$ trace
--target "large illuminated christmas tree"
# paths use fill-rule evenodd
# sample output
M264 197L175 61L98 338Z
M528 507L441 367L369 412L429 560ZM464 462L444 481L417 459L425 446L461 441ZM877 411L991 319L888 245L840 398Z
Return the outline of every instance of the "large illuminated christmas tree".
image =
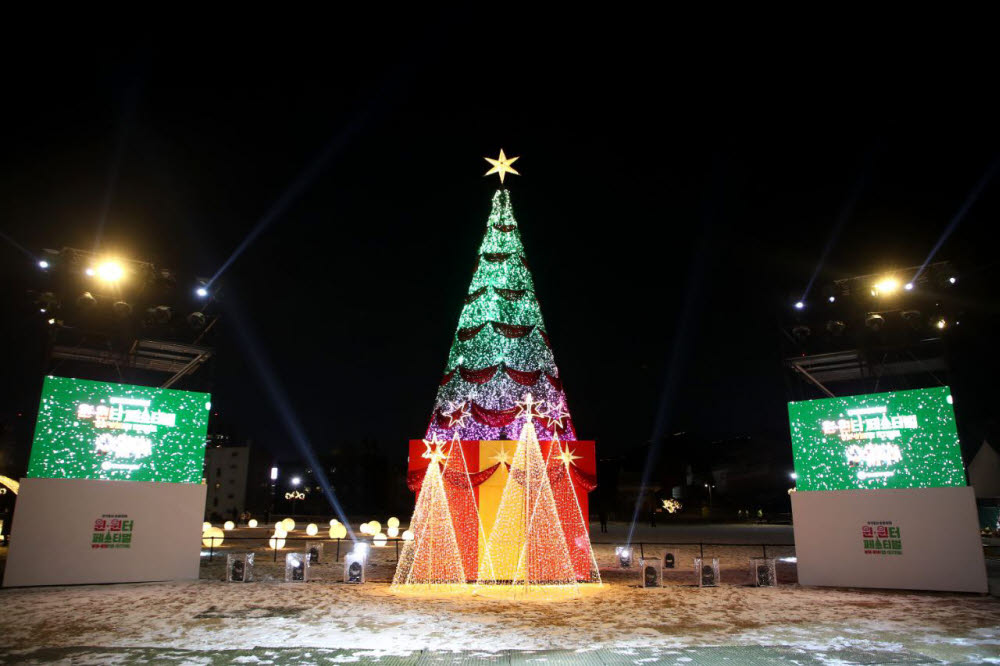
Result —
M557 434L564 440L576 440L562 386L514 215L509 190L499 189L494 195L484 237L479 249L478 259L438 391L431 420L426 435L450 439L456 435L462 440L509 440L518 437L523 421L517 422L517 401L527 390L550 407L535 419L539 437L545 441ZM518 173L509 166L516 158L507 159L501 151L499 160L490 160L503 183L503 173Z

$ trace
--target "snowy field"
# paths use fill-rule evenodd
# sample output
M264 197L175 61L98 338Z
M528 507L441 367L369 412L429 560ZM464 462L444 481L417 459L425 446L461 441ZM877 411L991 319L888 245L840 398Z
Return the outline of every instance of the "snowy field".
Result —
M394 548L374 549L366 585L342 584L343 568L327 543L324 562L312 569L313 580L307 583L283 583L283 565L273 563L263 550L258 551L253 584L223 583L226 544L212 563L203 555L201 581L0 590L0 662L15 663L39 648L91 647L250 651L235 661L258 662L263 648L340 649L333 662L380 655L406 655L418 650L458 650L490 653L500 650L547 650L652 649L674 651L707 646L784 646L822 655L857 649L897 662L896 656L915 653L944 661L1000 663L1000 601L996 597L958 594L799 588L792 563L778 564L779 587L750 588L747 558L760 552L760 546L706 547L705 555L721 557L721 586L697 589L692 564L698 546L675 550L679 569L666 574L666 588L638 588L638 572L612 569L613 546L595 546L605 585L569 602L515 602L461 595L420 598L394 596L389 589L394 560ZM661 556L663 549L650 546L646 555Z

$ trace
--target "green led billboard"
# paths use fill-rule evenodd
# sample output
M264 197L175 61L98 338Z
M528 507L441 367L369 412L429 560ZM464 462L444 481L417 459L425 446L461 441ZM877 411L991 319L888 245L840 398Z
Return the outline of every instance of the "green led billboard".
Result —
M195 483L202 482L204 455L211 394L48 376L44 382L27 476L31 477Z
M966 485L950 389L946 387L794 402L788 404L797 491L809 491L941 487Z

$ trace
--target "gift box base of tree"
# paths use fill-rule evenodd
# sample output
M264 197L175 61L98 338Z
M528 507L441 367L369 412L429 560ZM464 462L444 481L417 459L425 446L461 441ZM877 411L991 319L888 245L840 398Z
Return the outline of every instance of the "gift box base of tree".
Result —
M475 577L470 574L479 570L481 563L481 554L486 551L484 540L491 533L510 472L510 467L518 442L513 440L495 441L468 440L460 441L476 505L476 511L482 524L482 532L470 524L469 513L458 507L452 509L452 517L459 546L467 562L470 581ZM556 490L556 506L563 527L578 523L575 514L578 510L583 519L583 529L587 531L589 510L588 493L596 488L596 470L595 441L557 442L562 451L568 451L569 464L549 465L549 485ZM430 460L423 455L427 447L422 439L409 441L408 486L415 495L419 494ZM578 580L588 580L591 576L589 561L589 532L587 544L577 543L581 535L569 533L565 527L564 534L572 557L577 551L580 555L572 558ZM571 483L578 508L557 492L567 482ZM552 451L552 441L539 441L542 457L547 459L559 455L559 451ZM559 478L559 469L567 470L565 479ZM447 488L449 475L444 475Z

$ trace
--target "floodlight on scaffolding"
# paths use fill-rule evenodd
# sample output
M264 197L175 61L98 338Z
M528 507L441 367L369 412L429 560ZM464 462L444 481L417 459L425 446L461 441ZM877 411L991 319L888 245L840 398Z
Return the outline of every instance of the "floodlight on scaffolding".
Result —
M124 277L124 269L118 261L110 259L102 262L97 269L97 276L102 280L108 282L117 282Z

